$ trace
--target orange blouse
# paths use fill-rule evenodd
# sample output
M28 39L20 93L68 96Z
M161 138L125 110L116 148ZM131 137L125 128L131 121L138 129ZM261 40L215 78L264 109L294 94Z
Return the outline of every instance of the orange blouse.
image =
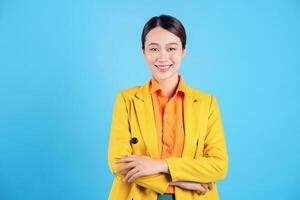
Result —
M160 154L162 159L169 157L181 157L183 151L185 134L184 129L183 100L185 89L183 81L181 76L179 74L179 81L176 90L174 94L170 99L164 95L160 86L157 80L152 76L150 86L150 90L154 109L155 121L158 139L159 149ZM174 193L174 186L169 186L166 193Z

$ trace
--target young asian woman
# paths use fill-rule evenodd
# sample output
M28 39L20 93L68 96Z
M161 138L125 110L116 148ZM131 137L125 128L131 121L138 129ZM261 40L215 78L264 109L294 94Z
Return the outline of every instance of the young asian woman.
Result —
M224 179L228 169L228 157L223 126L217 100L214 96L192 88L185 83L179 72L182 60L186 53L186 33L184 27L180 21L174 17L166 15L151 18L145 25L142 34L142 53L152 74L151 79L141 86L136 86L123 90L118 93L114 107L108 151L109 168L115 175L109 198L111 200L151 200L162 199L191 200L198 199L215 200L219 199L216 182Z

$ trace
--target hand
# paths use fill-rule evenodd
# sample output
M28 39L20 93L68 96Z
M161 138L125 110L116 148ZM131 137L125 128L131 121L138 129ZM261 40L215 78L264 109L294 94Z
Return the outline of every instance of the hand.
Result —
M200 183L194 182L182 181L179 181L175 182L171 182L170 185L177 186L187 190L192 190L196 192L200 195L204 195L209 191L207 190L212 190L212 183Z
M132 182L139 177L151 175L163 172L166 173L168 172L168 168L167 164L165 160L154 160L147 156L129 155L130 156L126 157L116 160L115 163L127 163L115 171L116 174L120 173L120 172L125 170L129 170L123 180L128 182Z

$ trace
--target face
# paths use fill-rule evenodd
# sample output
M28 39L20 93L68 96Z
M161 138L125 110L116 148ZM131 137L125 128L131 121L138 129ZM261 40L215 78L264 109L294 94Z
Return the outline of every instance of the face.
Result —
M160 27L156 27L149 32L146 36L145 41L145 48L143 51L143 53L149 68L156 80L160 81L161 80L165 80L170 79L175 76L178 76L178 71L180 67L183 58L185 54L185 49L182 49L182 44L180 38L174 34Z

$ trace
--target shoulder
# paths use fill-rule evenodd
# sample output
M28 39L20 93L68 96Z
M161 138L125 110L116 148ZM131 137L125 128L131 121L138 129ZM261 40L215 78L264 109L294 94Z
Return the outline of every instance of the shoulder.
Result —
M139 86L133 86L122 90L118 92L119 94L125 97L130 97L134 96L137 92L142 86L138 85Z
M195 99L200 99L202 101L211 101L211 100L213 96L211 93L205 92L201 90L188 86L187 87L188 88L187 90L190 95Z
M209 109L213 109L218 107L218 103L216 98L213 94L205 92L202 91L194 88L189 87L190 93L194 101L201 101L203 106L208 108Z
M198 97L203 104L209 111L211 113L219 113L220 111L219 105L216 96L212 94L206 93L202 91L194 89L194 92Z
M206 100L210 99L213 95L209 93L205 92L204 91L192 88L191 89L193 94L195 94L193 95L202 99L206 99Z

